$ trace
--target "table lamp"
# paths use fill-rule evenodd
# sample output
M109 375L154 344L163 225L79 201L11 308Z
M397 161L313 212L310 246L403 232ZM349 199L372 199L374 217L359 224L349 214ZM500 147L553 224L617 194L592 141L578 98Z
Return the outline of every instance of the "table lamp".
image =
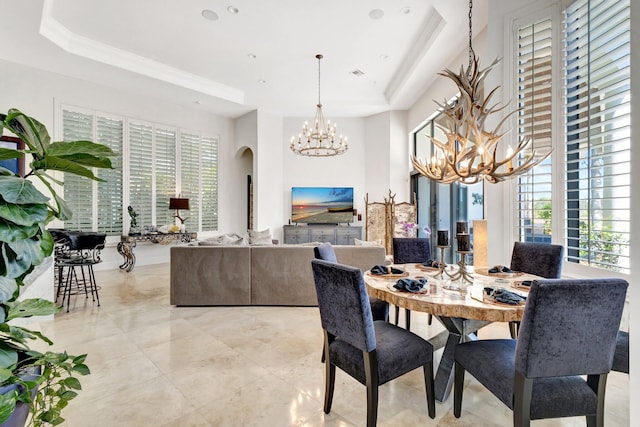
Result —
M182 218L179 213L179 210L190 210L189 199L187 198L170 198L169 205L169 209L173 209L177 211L175 217L181 221L181 224L184 224L185 219Z

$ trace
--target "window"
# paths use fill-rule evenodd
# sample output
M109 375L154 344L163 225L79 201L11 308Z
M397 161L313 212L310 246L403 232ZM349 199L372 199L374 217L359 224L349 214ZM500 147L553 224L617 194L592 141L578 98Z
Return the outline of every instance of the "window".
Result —
M109 234L120 234L122 229L122 162L120 157L112 159L113 170L103 169L97 170L93 173L106 182L94 182L88 179L71 174L65 174L64 181L64 198L73 213L73 217L64 223L66 228L81 230L95 230ZM91 140L108 146L117 153L122 152L123 130L123 120L118 118L110 118L103 115L73 111L63 110L63 139L68 141L75 140Z
M565 64L566 162L565 166L566 182L566 235L568 261L621 272L629 274L630 188L630 0L580 0L572 3L565 11Z
M517 117L517 136L519 140L531 139L530 150L547 151L552 145L552 20L548 18L522 27L517 30L517 55L516 60L518 112ZM526 242L538 242L551 243L552 227L552 156L550 156L539 165L517 179L517 239Z
M455 236L456 221L468 221L471 235L473 235L472 220L484 218L483 199L483 182L467 185L458 182L451 184L439 184L415 172L411 178L411 193L416 195L418 222L422 228L427 225L432 231L431 237L432 251L435 257L440 255L435 249L437 230L448 229L450 236ZM444 132L438 127L443 125L441 112L435 112L426 124L414 133L414 148L413 152L416 157L429 158L433 155L431 136L443 142L445 137ZM458 261L453 259L453 252L451 247L445 254L445 261L450 263ZM418 237L424 237L424 231L420 229ZM472 259L467 258L468 263L472 263Z
M549 159L518 180L517 199L516 240L550 242L552 237L566 246L567 264L587 266L629 274L630 265L629 253L630 223L630 0L573 0L563 11L545 12L545 17L536 21L524 19L515 26L516 53L516 94L519 105L517 137L531 137L535 147L544 147L555 141L554 166ZM555 96L554 87L562 88L562 96ZM561 81L553 82L553 75L562 75ZM562 32L553 30L561 23Z
M66 228L104 232L110 235L121 235L126 229L124 218L128 219L127 202L136 211L138 226L173 224L175 211L169 210L169 198L179 194L190 199L191 209L187 226L190 231L208 231L217 229L217 159L218 139L191 132L185 133L167 126L152 124L126 118L114 118L102 113L82 110L78 108L61 106L63 140L90 140L110 146L119 156L112 158L113 170L95 170L95 173L106 182L95 182L69 174L64 176L64 197L74 214L72 220L64 222ZM179 153L183 160L178 164ZM181 182L182 191L177 185ZM123 179L128 176L128 183Z

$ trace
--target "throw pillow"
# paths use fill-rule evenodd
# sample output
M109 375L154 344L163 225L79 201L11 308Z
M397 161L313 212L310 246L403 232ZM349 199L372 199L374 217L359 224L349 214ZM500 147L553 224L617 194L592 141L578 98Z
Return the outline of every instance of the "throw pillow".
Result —
M371 241L367 241L358 239L354 239L354 242L355 246L380 246L382 245L381 240Z
M254 245L269 245L273 244L272 242L272 238L269 228L261 231L252 230L248 230L249 238L249 244Z

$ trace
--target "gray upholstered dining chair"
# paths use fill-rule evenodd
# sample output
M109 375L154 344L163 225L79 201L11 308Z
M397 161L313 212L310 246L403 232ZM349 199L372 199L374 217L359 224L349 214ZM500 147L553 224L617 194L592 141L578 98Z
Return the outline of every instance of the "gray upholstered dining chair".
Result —
M392 241L393 255L394 264L423 263L429 260L431 255L431 244L429 238L396 238L394 237ZM406 329L410 330L411 311L405 308ZM398 325L399 311L399 307L396 306L395 311L395 324ZM428 319L428 324L431 325L432 321L432 316L430 313Z
M378 391L379 386L419 367L423 367L429 418L435 418L435 403L433 377L433 347L430 343L418 336L389 322L373 320L367 293L361 270L356 268L320 260L312 260L312 266L322 327L324 332L324 343L326 377L324 407L324 412L328 414L331 410L335 382L336 366L367 387L367 427L374 427L377 421Z
M625 300L628 283L621 279L551 280L533 280L526 303L518 339L500 339L469 342L457 345L455 353L454 416L460 418L465 371L469 373L513 411L513 426L529 426L531 420L563 417L586 416L588 426L603 426L606 380L612 366L617 335Z
M388 321L389 317L389 304L385 301L373 297L369 297L373 317L373 321L380 320ZM329 262L338 263L337 257L331 243L326 242L314 247L314 254L316 259L324 260Z
M629 333L621 330L618 333L613 361L612 370L615 371L629 374Z
M510 269L514 271L522 272L536 275L543 278L550 279L560 278L562 271L564 251L564 247L560 245L530 242L515 242L513 248ZM516 339L518 332L519 322L510 322L509 326L511 337Z

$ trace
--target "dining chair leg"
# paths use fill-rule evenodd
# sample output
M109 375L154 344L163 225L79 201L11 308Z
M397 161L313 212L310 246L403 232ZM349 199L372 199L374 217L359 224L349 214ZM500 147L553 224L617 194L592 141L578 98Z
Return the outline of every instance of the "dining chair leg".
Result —
M597 410L595 416L587 416L587 427L604 427L604 413L605 397L607 374L602 374L600 375L587 375L587 383L594 392L596 392L597 398Z
M424 375L425 381L425 386L427 399L428 413L430 418L433 419L435 418L435 394L434 383L433 366L432 362L423 366Z
M513 423L514 427L530 427L530 413L532 394L533 379L529 378L526 378L516 370L514 378L514 395L513 418Z
M432 324L433 319L433 315L431 314L429 314L428 317L428 325L431 326Z
M328 414L331 410L333 396L335 383L335 376L336 370L335 365L331 364L329 360L325 360L325 365L326 376L325 383L325 394L324 409L324 413Z
M369 352L363 352L366 381L367 395L367 427L376 427L377 423L378 397L378 388L379 384L378 367L376 350Z
M409 331L410 331L411 318L411 312L410 310L405 308L405 316L406 330Z
M395 325L397 326L399 322L399 307L397 306L395 306Z

